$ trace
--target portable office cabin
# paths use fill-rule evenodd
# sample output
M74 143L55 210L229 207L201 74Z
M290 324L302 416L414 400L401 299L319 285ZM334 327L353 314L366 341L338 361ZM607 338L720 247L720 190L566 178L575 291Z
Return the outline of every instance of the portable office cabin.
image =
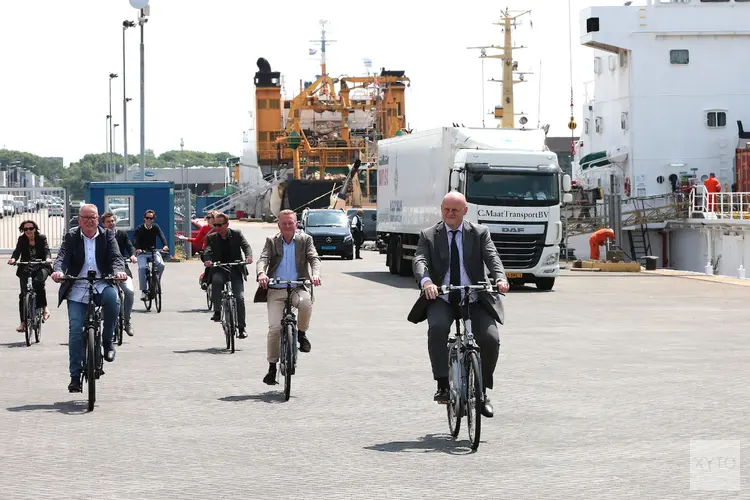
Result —
M87 202L96 205L100 215L111 210L117 217L116 229L121 229L126 231L132 241L135 228L143 222L143 217L146 210L153 210L157 217L155 221L161 228L167 240L170 250L170 254L174 255L175 243L174 183L169 181L130 181L126 182L88 182L85 187L85 198Z

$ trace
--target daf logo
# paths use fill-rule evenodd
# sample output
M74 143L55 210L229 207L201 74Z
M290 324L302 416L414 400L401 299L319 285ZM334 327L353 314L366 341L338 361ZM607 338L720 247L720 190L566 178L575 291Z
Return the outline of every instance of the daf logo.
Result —
M331 237L327 237L326 240L327 243L331 243L332 241Z
M523 233L526 229L522 227L502 227L500 232L507 233Z

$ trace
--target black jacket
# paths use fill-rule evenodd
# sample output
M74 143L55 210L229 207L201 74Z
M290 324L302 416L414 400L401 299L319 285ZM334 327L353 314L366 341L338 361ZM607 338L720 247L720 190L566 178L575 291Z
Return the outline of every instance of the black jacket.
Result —
M53 266L54 272L60 272L73 276L78 276L82 269L85 261L85 249L80 226L69 231L64 237ZM118 272L125 272L124 260L120 253L114 231L97 227L98 235L96 239L96 262L101 275L112 275ZM66 281L60 284L58 306L63 302L72 286L72 282Z
M115 234L115 238L118 244L118 248L124 260L125 271L129 277L133 277L129 267L127 259L135 255L135 248L130 240L129 240L127 232L123 230L117 230Z
M146 229L145 224L142 224L137 227L134 233L134 248L145 251L154 248L161 248L168 245L166 238L162 230L158 224L153 223L151 229ZM160 238L163 245L158 247L156 244L157 238Z
M28 238L24 235L19 236L16 247L11 256L12 259L26 261L30 259L39 259L44 260L51 258L51 254L46 236L37 232L35 235L35 243L33 255L30 255L31 247ZM19 265L15 275L19 277L23 276L25 265ZM51 274L51 266L48 264L44 266Z
M252 257L252 249L242 233L237 230L228 229L227 234L230 250L229 255L225 255L223 249L221 236L217 233L210 234L206 240L206 247L202 259L205 261L214 261L226 263L229 262L242 261L248 257ZM246 266L242 266L238 268L246 279L248 272ZM244 251L245 258L241 255Z

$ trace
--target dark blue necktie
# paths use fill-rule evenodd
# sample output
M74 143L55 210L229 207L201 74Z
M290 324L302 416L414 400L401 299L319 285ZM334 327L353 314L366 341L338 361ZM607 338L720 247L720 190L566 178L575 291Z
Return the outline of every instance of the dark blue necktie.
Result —
M450 231L453 235L450 254L450 284L456 286L460 286L461 282L461 276L458 245L457 238L458 230ZM456 290L449 293L449 299L450 303L457 305L459 304L461 295L460 291Z

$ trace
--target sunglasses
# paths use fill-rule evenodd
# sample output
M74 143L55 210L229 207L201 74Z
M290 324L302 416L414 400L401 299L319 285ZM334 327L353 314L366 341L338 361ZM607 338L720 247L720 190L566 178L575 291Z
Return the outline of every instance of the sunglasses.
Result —
M33 231L36 229L33 227L24 227L23 230L26 231Z
M221 227L225 225L225 223L215 223L214 222L213 227L217 228Z
M152 220L155 218L153 217L145 217L146 220Z

